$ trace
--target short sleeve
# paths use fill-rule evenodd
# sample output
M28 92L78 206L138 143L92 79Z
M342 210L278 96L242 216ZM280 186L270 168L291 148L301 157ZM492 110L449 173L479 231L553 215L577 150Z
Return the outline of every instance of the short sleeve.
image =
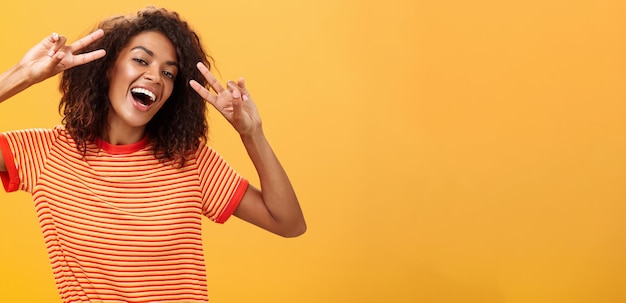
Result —
M35 185L46 160L50 147L55 137L54 130L44 129L30 129L0 133L0 151L3 156L7 170L6 172L0 172L0 177L6 192L11 192L21 190L32 193Z
M196 161L202 194L202 213L211 220L217 223L224 223L233 213L239 204L247 189L248 185L248 181L241 176L213 149L203 144L202 143L196 154L197 158Z

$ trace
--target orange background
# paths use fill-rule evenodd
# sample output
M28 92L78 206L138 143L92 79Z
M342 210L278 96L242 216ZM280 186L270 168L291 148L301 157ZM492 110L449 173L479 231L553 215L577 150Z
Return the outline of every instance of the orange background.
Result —
M217 63L222 80L245 76L262 115L266 132L293 181L310 227L301 238L283 239L235 219L222 226L207 222L204 236L211 301L219 302L626 302L626 47L626 2L620 0L488 1L359 1L355 0L279 1L152 1L181 13L197 30ZM30 196L24 193L0 194L0 302L60 302ZM1 71L15 64L30 47L54 30L74 41L103 17L136 11L148 2L132 0L102 1L4 1L0 14L2 48ZM34 127L51 127L60 122L57 107L59 96L56 77L0 104L0 131ZM256 175L235 132L213 111L210 115L212 145L237 169L257 185Z

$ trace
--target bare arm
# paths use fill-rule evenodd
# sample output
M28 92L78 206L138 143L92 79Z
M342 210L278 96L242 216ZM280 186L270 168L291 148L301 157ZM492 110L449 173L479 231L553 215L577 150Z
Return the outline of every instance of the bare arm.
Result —
M250 186L234 215L244 220L282 236L289 237L297 236L305 232L306 227L301 209L295 193L288 177L261 130L257 134L242 138L245 147L257 171L261 184L262 191Z
M294 190L286 173L271 147L264 134L260 117L242 78L237 83L229 81L225 90L203 64L199 63L198 68L208 81L217 94L212 93L195 81L191 80L190 85L206 100L216 107L238 132L247 151L257 171L261 184L261 189L250 186L236 210L234 215L246 221L279 235L286 237L294 237L300 235L306 231L306 225L303 214Z
M0 102L5 100L22 91L32 85L31 80L27 76L22 68L18 65L12 67L7 71L0 75Z

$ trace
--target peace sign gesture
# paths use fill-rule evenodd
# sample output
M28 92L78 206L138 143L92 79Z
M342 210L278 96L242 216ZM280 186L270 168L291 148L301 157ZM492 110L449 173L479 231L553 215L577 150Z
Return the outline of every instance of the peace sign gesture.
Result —
M191 87L203 98L215 107L231 124L241 136L249 135L258 130L261 130L261 120L256 107L253 102L247 89L246 90L244 79L240 78L237 82L231 81L227 81L227 86L225 89L203 63L198 63L197 68L206 79L214 92L204 87L194 80L190 80Z
M38 83L63 71L73 67L87 63L105 56L105 51L101 49L83 54L75 55L75 53L104 35L103 30L99 29L69 45L65 45L66 38L55 33L48 36L27 52L18 65L25 70L28 78L33 83Z
M236 82L228 80L226 88L222 86L204 64L198 62L197 67L207 81L213 92L191 79L190 84L195 91L218 110L233 126L237 130L258 174L260 183L260 189L250 185L233 214L243 220L282 236L287 237L293 237L302 234L306 229L306 224L294 190L285 171L280 163L263 132L259 115L242 78Z

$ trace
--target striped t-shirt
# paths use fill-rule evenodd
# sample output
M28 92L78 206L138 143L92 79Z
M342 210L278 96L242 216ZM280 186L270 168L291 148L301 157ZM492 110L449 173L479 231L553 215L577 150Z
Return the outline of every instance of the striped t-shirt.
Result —
M0 172L0 176L7 192L22 190L32 194L57 286L63 302L208 302L205 268L201 236L201 215L222 224L234 211L246 191L248 182L239 175L211 148L203 143L182 168L161 161L155 157L148 138L131 145L116 146L100 140L89 144L85 155L77 151L75 142L64 128L34 129L0 133L0 149L6 162L7 172Z

